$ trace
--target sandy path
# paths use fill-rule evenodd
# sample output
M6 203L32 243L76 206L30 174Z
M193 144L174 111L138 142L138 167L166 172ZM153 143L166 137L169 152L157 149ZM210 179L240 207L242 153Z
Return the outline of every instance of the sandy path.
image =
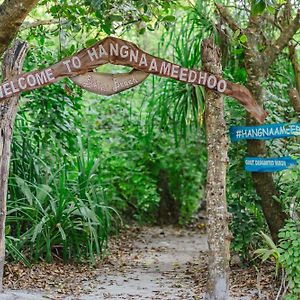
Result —
M144 299L167 300L181 300L200 299L192 292L193 282L185 273L187 266L186 264L195 260L199 255L199 250L207 250L207 245L206 236L197 231L190 231L182 229L177 229L169 227L162 229L158 227L152 227L150 228L143 228L132 245L130 249L124 249L124 254L120 256L118 261L112 261L112 263L97 271L93 280L87 280L84 284L90 290L88 294L77 296L64 296L50 292L46 292L41 291L33 293L29 293L24 291L9 291L5 294L0 295L0 300L38 300L51 299L80 300L120 299L140 300Z
M60 263L48 264L42 263L31 269L18 266L14 272L13 266L7 277L6 286L15 290L6 290L6 294L0 294L0 300L43 300L47 299L60 300L103 300L107 299L130 300L202 300L202 293L205 289L206 276L207 238L200 230L183 229L168 227L161 228L157 227L145 227L141 229L134 227L124 233L117 239L111 239L111 254L93 268L87 265L67 265ZM241 300L258 299L256 286L257 280L257 274L253 267L245 268L232 266L231 293L236 299ZM262 276L261 285L266 295L273 295L275 286L272 277L272 268L271 273L267 272ZM274 299L270 296L265 296L260 299Z
M193 282L185 276L186 263L195 260L199 254L199 250L207 250L206 236L200 234L199 231L191 232L184 230L169 228L147 228L142 231L134 245L133 251L127 259L133 263L120 272L116 271L108 276L102 275L99 279L102 283L98 291L90 295L78 299L124 299L137 300L142 299L184 300L196 299L192 291Z

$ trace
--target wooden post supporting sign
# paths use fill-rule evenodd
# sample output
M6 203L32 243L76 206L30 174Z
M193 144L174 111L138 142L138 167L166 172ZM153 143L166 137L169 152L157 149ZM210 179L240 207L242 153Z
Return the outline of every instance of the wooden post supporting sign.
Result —
M208 224L207 222L207 227L209 251L208 256L208 269L207 292L204 300L227 300L229 297L229 280L230 236L228 226L228 217L226 197L226 176L228 160L228 140L226 123L224 117L224 104L222 95L206 88L205 93L205 123L208 157L206 195ZM222 73L220 53L219 49L214 43L212 39L207 39L202 42L201 50L203 67L208 71L218 75Z
M3 271L5 259L5 230L6 208L7 191L9 172L9 167L11 152L11 145L14 122L17 111L19 96L18 94L8 98L0 103L0 290L2 290L2 285ZM28 48L27 44L17 41L12 48L8 50L5 54L3 62L3 68L2 72L5 79L9 80L13 77L21 73L23 64Z

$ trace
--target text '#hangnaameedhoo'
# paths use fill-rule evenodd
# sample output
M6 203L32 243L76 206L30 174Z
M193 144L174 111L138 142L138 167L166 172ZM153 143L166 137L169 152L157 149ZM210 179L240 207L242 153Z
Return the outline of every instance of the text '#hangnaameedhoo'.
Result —
M286 123L280 123L276 124L272 124L256 126L235 126L230 128L230 136L232 141L234 142L242 140L265 140L277 138L283 138L296 136L300 136L300 123L294 123L290 124Z

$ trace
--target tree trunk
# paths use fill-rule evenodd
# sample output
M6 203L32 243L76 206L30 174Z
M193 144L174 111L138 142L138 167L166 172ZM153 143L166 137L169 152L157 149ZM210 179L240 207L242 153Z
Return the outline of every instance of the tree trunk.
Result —
M270 67L278 56L293 38L300 27L300 9L298 9L294 18L292 18L292 8L291 1L285 1L285 3L277 13L286 16L282 19L281 32L278 38L274 40L269 40L264 37L268 36L263 33L270 28L265 28L265 23L261 15L251 14L249 18L247 28L242 28L235 20L228 10L219 3L215 3L219 13L223 19L234 32L238 30L247 37L247 41L245 45L245 66L248 77L248 88L254 96L259 104L263 105L263 93L262 84L265 80L268 74ZM271 173L252 173L253 181L257 193L261 198L261 205L274 242L278 241L278 230L282 227L287 216L283 211L281 206L274 198L278 193ZM252 156L267 156L267 149L264 141L248 141L248 153ZM247 125L259 125L247 115ZM252 1L249 10L252 11L255 1ZM296 75L296 80L299 84L299 76ZM261 46L266 47L263 51ZM290 100L298 100L294 98ZM296 71L299 72L299 67Z
M299 119L300 117L300 65L296 50L296 44L295 46L294 43L289 45L289 54L290 60L292 64L295 78L295 89L290 89L289 92L289 97L292 105Z
M289 96L291 104L298 117L300 117L300 95L296 89L290 89L289 92Z
M3 290L2 280L3 278L3 272L5 260L5 229L6 207L7 191L8 185L9 167L11 152L11 142L14 122L17 110L19 96L15 96L0 102L0 290ZM3 77L5 80L21 73L23 62L27 52L27 43L16 42L13 48L6 52L3 63Z
M287 216L284 212L279 202L274 198L279 196L272 174L273 173L267 173L253 172L252 175L253 183L256 190L257 194L261 199L261 206L267 223L274 243L278 241L278 233L280 229L284 226L285 220ZM248 152L249 156L257 157L267 157L268 153L265 141L259 140L249 140L247 146L248 144ZM249 80L249 87L258 101L263 96L257 97L257 93L260 88L256 89L255 87L251 88L253 85L251 80ZM258 125L253 119L248 116L247 119L247 125L252 126Z
M273 240L276 242L278 241L278 232L284 225L285 220L287 216L284 212L279 202L275 201L275 197L279 196L272 174L273 173L265 173L253 172L252 177L254 186L258 195L261 199L261 206ZM254 17L251 22L252 22L247 32L248 42L247 47L245 50L245 66L248 77L248 88L257 100L258 104L263 105L264 101L264 94L263 83L266 79L267 73L265 69L264 58L259 51L258 47L260 39L260 31L257 22ZM260 157L267 157L268 153L265 140L248 140L248 152L249 156ZM247 125L252 126L259 125L256 121L247 114Z
M9 45L17 33L24 20L30 11L31 11L38 1L39 0L5 0L0 6L0 56L2 55Z
M157 189L160 196L160 201L158 214L159 224L162 225L169 225L173 224L174 225L179 223L179 206L178 202L173 196L170 190L169 184L169 180L168 175L166 170L162 169L160 169L158 177L157 185Z
M267 223L273 240L276 244L278 241L278 233L281 228L283 228L287 216L284 212L279 202L276 201L274 197L279 195L275 185L272 173L265 173L253 172L252 175L253 183L256 190L257 194L261 199L261 206ZM260 141L248 140L248 152L249 156L267 157L267 150L266 145L264 141ZM248 124L252 126L257 125L249 121L248 117Z
M224 118L224 107L222 95L210 90L206 89L205 94L205 101L206 105L205 112L205 122L208 157L208 166L206 190L207 212L208 221L207 225L209 252L207 291L205 299L210 300L224 300L229 298L229 281L230 235L228 227L229 215L227 211L226 194L226 172L228 161L228 141L226 124ZM202 61L204 70L216 75L221 76L222 72L220 57L220 50L214 44L213 39L207 39L202 42Z

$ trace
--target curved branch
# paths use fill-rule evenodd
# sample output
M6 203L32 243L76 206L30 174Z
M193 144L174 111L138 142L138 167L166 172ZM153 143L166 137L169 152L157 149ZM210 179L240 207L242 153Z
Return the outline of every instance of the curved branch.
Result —
M58 24L63 25L69 22L67 21L69 20L62 19L64 20L55 19L51 19L49 20L38 20L31 22L24 22L21 27L21 30L24 30L37 27L40 26L45 26L56 25Z
M300 9L299 9L296 16L293 21L282 28L282 31L278 39L267 47L264 52L264 60L266 64L266 70L269 68L276 58L279 53L288 45L288 43L293 37L300 28Z
M228 25L233 31L237 31L238 30L242 31L241 27L236 22L232 16L229 12L224 6L219 3L215 3L216 6L219 13L223 18Z
M25 18L35 5L37 4L38 0L5 0L0 7L0 55L2 55L9 45L10 43L16 35Z
M293 68L295 79L296 84L296 88L300 96L300 66L299 61L296 50L296 44L292 43L291 42L288 48L289 48L289 57Z

